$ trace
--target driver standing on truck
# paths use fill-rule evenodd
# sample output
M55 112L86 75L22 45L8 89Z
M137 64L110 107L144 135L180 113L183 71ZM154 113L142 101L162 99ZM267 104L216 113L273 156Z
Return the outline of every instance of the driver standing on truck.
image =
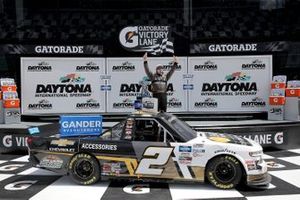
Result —
M165 75L163 69L163 65L160 64L156 66L156 71L157 72L153 73L149 70L148 61L147 52L143 55L144 65L145 72L151 81L151 92L153 93L153 97L158 99L158 111L161 111L166 112L167 108L167 81L170 79L174 72L178 64L178 60L176 56L174 54L173 59L173 64L170 71Z

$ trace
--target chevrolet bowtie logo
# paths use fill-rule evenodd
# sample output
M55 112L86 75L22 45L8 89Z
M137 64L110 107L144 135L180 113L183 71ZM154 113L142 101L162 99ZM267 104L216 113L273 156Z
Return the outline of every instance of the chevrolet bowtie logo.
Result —
M51 141L51 145L56 145L62 147L70 145L74 145L75 141L73 141L65 139L60 139L58 140L53 140Z

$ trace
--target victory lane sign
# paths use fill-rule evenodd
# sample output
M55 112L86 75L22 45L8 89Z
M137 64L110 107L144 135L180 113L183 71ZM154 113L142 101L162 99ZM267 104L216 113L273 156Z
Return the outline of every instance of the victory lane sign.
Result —
M159 55L164 52L174 53L173 46L173 42L169 41L170 31L170 27L168 26L128 26L130 27L126 27L121 30L119 36L119 40L121 44L125 49L129 51L140 52L148 52L154 55Z

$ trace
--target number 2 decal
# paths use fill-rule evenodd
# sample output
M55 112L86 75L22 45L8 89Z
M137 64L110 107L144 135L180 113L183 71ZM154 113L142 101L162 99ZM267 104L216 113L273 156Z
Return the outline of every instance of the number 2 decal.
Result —
M173 151L173 147L148 147L145 151L141 160L135 172L137 174L157 175L161 175L164 169L152 168L151 169L151 165L161 166L166 165Z

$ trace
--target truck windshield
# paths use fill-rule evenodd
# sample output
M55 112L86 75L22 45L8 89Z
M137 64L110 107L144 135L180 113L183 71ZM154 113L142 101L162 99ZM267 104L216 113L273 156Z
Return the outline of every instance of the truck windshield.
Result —
M166 121L178 134L179 135L183 138L186 142L195 138L197 135L196 131L195 131L187 124L183 121L180 120L175 116L169 113L159 113L158 116L166 120Z

